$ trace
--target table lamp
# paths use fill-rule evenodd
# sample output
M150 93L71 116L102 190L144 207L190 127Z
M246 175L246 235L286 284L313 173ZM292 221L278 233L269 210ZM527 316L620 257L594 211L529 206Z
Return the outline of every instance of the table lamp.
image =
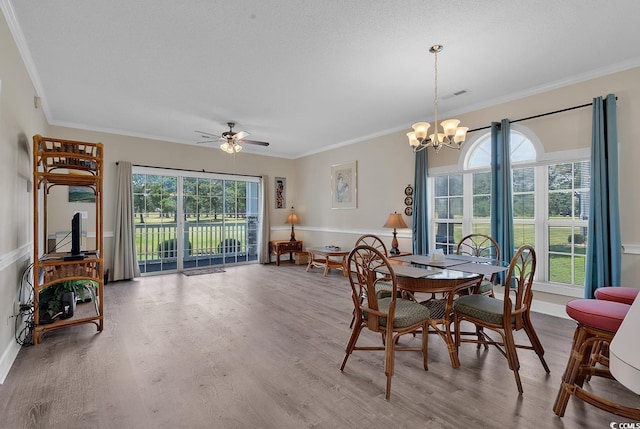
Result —
M290 241L296 241L294 227L295 224L299 224L299 221L297 216L293 211L293 207L291 208L291 212L287 217L287 218L285 222L287 224L291 224L291 236Z
M393 232L392 247L389 252L392 255L396 255L400 253L398 246L398 241L396 236L397 232L396 233L396 228L408 228L408 227L403 219L401 214L395 212L390 214L386 222L382 227L389 228L393 228Z

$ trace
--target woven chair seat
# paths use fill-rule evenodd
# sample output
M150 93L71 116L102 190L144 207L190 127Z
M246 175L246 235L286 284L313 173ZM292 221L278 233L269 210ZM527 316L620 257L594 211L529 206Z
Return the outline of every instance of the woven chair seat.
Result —
M423 306L429 309L431 316L431 320L440 320L445 319L446 307L447 303L447 299L432 299L419 303Z
M402 299L397 299L394 320L394 324L393 328L404 328L416 324L423 320L430 318L430 313L429 309L413 301ZM387 312L392 299L390 298L383 298L378 301L379 310L383 312ZM386 326L387 322L386 317L380 317L380 325ZM368 314L363 310L363 317L368 320Z
M493 290L493 283L489 280L483 280L480 285L478 292L480 294L485 294Z
M503 317L504 303L500 300L482 295L465 295L467 296L462 296L455 300L453 305L454 311L482 321L498 325L503 323ZM515 321L512 317L512 323Z

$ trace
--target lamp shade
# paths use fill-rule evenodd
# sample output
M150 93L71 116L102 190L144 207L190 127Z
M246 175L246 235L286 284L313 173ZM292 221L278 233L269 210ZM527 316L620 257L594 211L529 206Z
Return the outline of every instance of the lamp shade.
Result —
M284 223L293 225L295 224L299 224L299 221L297 215L294 213L290 213L287 217L286 222Z
M395 212L391 214L390 214L386 222L383 226L383 227L388 228L408 228L401 214Z
M428 129L429 129L430 125L429 123L423 122L419 122L414 124L413 123L412 127L414 131L414 137L420 142L421 142L426 138Z

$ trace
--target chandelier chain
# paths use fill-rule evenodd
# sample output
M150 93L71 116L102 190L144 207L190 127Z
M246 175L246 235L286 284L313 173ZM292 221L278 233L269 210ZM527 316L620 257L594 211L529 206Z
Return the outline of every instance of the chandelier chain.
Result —
M434 135L436 142L433 143L437 145L438 127L438 50L435 50L434 53L435 58L434 63L434 82L435 86L434 97Z

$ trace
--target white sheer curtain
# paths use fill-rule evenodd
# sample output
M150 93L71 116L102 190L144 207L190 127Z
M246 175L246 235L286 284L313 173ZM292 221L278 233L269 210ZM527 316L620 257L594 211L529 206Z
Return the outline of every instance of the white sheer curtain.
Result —
M262 204L260 210L260 230L258 259L260 263L265 264L270 263L269 238L270 230L269 215L268 217L269 212L268 183L268 176L263 175L260 182L262 197Z
M135 251L135 234L132 181L132 165L130 162L118 161L117 166L116 209L115 215L112 280L114 281L139 277L140 273Z

